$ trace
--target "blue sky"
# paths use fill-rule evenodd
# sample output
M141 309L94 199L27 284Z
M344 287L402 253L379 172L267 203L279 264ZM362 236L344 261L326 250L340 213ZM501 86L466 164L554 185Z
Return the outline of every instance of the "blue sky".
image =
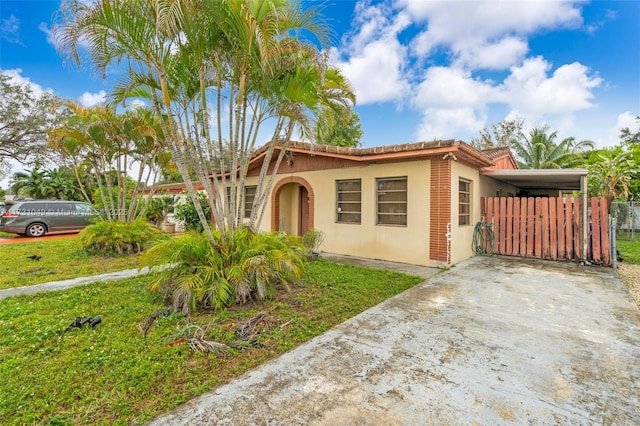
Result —
M320 1L306 0L304 5L321 6L335 33L331 52L334 64L341 68L355 88L364 136L364 147L451 138L467 141L484 127L507 118L522 117L528 128L546 123L562 137L594 140L600 147L618 143L619 127L635 126L634 119L640 111L640 1L449 1L409 0L367 1L338 0ZM115 80L102 81L88 69L79 70L70 64L64 64L50 37L53 16L60 1L23 0L11 1L1 0L0 5L0 68L17 79L32 84L36 90L51 90L58 95L90 105L102 101Z

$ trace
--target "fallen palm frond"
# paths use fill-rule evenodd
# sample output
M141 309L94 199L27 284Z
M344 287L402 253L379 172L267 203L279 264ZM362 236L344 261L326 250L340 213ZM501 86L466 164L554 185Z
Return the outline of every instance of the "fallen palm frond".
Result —
M175 311L171 308L163 308L156 311L150 315L142 322L137 324L136 326L139 330L144 338L147 334L150 328L154 322L157 318L167 316Z
M258 339L261 333L274 326L283 328L289 325L291 321L288 321L279 326L277 318L269 316L264 312L261 312L247 320L238 324L235 331L235 340L226 344L205 339L209 325L203 327L193 324L189 324L174 334L169 344L170 346L186 343L191 350L213 353L220 355L229 353L229 349L241 349L250 346L262 346ZM154 314L156 318L162 314L161 310L151 315L147 320L148 323L152 323Z

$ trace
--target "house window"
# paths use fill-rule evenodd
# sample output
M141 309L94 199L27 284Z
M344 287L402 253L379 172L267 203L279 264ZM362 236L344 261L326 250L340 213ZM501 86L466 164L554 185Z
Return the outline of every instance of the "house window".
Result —
M257 186L246 186L245 189L244 218L250 218L255 198L256 194Z
M377 225L388 225L407 226L407 177L396 177L394 178L382 178L376 179L377 197Z
M459 181L459 195L458 199L459 203L459 207L458 211L459 215L459 225L470 225L471 199L471 182L461 179Z
M337 207L337 223L350 223L361 224L361 179L353 179L351 180L340 180L336 181Z
M245 186L245 191L244 214L244 218L250 218L252 209L256 194L257 186ZM226 198L231 204L231 187L226 187ZM241 195L238 193L236 193L236 197L239 197Z

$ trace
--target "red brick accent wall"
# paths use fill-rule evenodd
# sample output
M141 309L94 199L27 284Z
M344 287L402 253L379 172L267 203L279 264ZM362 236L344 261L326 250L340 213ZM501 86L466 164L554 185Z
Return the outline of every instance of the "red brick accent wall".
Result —
M314 229L314 192L311 186L307 180L301 177L291 176L282 179L276 183L272 191L271 212L271 231L279 231L280 203L280 192L285 185L292 183L297 183L303 186L307 189L309 198L309 221L308 225L309 229Z
M450 159L445 160L439 159L431 159L430 217L430 259L445 262L447 261L447 224L451 222L451 196L452 192L451 183L451 166Z

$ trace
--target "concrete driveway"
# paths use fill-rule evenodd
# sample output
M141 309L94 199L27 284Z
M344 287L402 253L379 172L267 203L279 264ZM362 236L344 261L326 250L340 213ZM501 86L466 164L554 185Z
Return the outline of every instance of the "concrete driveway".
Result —
M475 257L367 311L273 361L182 406L151 424L174 425L316 425L541 424L582 425L640 424L640 314L613 269L501 257Z

